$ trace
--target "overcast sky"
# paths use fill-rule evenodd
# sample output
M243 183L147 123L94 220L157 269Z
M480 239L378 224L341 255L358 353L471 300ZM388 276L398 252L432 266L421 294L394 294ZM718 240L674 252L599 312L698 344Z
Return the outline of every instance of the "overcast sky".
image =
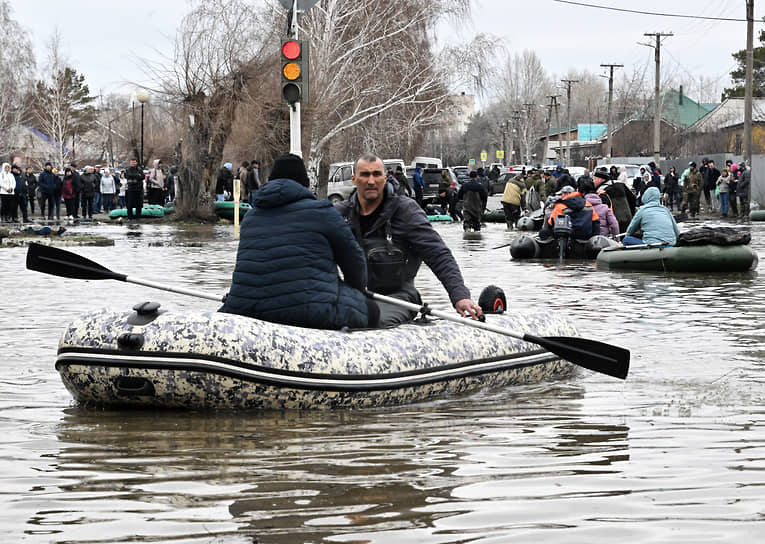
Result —
M729 72L736 66L730 54L746 46L746 22L723 21L637 14L544 0L473 0L472 20L460 22L453 39L465 38L476 32L485 32L498 37L511 53L529 49L536 51L548 73L563 77L570 68L601 73L600 64L625 64L625 71L635 66L648 66L653 74L653 49L639 44L651 40L643 35L647 32L673 32L662 43L662 64L697 80L700 73L719 84L720 90L729 83ZM128 93L146 78L139 58L155 60L163 53L170 55L176 27L189 8L189 0L134 0L126 2L107 0L69 0L62 2L35 0L11 0L13 17L31 33L39 65L44 65L46 45L56 26L61 33L63 51L74 68L84 74L92 93L117 91ZM581 4L593 4L649 12L717 18L745 19L745 0L583 0ZM755 20L761 21L763 10L759 2L755 4ZM759 22L755 26L755 46L759 32L765 26ZM695 98L699 90L686 89L686 93Z

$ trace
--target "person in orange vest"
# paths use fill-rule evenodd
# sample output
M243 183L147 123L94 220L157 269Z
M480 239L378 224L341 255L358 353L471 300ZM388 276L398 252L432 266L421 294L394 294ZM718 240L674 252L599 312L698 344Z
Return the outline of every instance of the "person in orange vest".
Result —
M600 233L600 221L597 213L589 202L577 191L573 187L566 185L560 191L560 198L554 205L551 213L539 233L539 238L543 240L552 238L554 225L557 217L562 214L570 216L573 238L585 240Z

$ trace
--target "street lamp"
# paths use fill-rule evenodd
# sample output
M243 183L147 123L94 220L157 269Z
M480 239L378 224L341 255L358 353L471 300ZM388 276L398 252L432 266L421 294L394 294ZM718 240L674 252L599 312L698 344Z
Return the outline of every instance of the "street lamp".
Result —
M141 131L140 154L140 162L141 168L144 168L144 107L144 103L148 101L149 95L146 90L139 90L136 95L137 100L141 103Z

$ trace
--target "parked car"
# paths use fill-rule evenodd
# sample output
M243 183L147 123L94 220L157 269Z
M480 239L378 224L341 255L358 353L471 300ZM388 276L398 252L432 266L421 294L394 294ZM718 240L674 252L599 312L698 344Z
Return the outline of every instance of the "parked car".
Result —
M617 164L609 163L607 164L598 165L595 169L602 169L604 168L608 171L610 171L611 166L616 166L621 172L621 168L624 167L626 171L627 178L629 183L628 184L631 188L631 183L634 178L640 176L640 165L619 163Z
M470 169L466 166L458 166L454 167L451 167L451 169L455 174L459 183L465 183L469 178L469 173Z
M353 169L355 164L354 162L341 162L339 163L332 163L329 168L329 173L327 194L327 198L334 203L340 201L348 199L355 190L355 186L352 182ZM399 159L384 159L383 162L385 170L389 168L395 171L398 166L405 167L403 160ZM407 176L411 179L407 168Z
M334 203L348 199L355 189L355 187L351 181L354 163L352 162L343 162L339 163L334 163L330 164L327 188L327 199Z
M439 198L438 189L441 182L441 174L445 169L450 178L452 186L455 190L459 190L461 183L454 171L450 166L445 168L422 168L422 173L425 183L425 188L423 192L423 203L426 204L434 202ZM413 176L415 169L413 166L406 169L406 175L413 185Z
M507 182L518 175L520 175L521 171L516 171L514 172L509 172L501 173L497 180L490 182L490 186L488 191L490 196L496 194L502 194L504 191Z

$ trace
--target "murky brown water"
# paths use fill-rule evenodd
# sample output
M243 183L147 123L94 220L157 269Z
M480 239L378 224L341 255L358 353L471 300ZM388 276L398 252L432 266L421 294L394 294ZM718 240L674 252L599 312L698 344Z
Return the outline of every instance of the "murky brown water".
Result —
M4 291L0 325L0 541L5 542L91 542L262 543L331 542L415 543L594 542L716 542L761 541L765 533L765 286L758 273L706 276L598 272L592 263L566 264L510 261L508 249L490 250L511 238L501 225L488 225L482 241L462 241L459 225L437 225L456 255L475 295L490 282L505 288L511 307L564 312L577 322L582 334L625 346L633 351L632 371L626 383L587 371L572 381L478 393L473 396L384 410L321 412L168 413L84 410L73 405L53 366L58 338L67 322L82 312L106 306L127 308L142 300L158 300L166 307L191 311L216 307L212 302L116 282L68 280L25 271L25 249L1 249L0 268ZM228 229L220 227L181 232L173 227L145 225L135 229L109 224L96 229L116 239L115 247L73 249L116 271L222 295L229 280L237 246ZM426 300L445 308L446 294L428 270L417 279ZM765 258L765 224L752 224L753 246Z

